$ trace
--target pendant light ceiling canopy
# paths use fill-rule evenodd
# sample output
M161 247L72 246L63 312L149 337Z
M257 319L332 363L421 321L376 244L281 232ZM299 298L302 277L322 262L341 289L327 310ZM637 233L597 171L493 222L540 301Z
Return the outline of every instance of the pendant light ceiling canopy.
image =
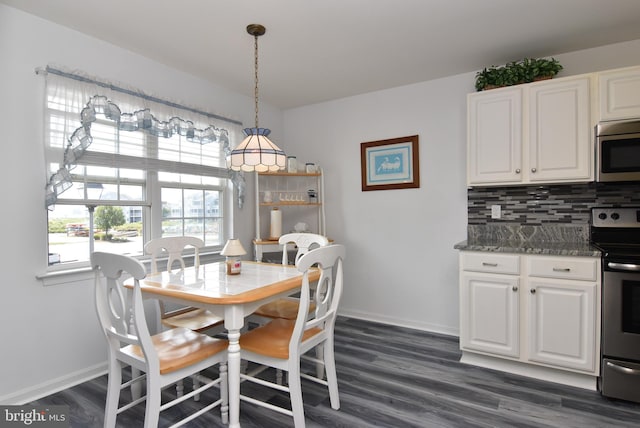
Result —
M286 155L280 148L270 141L268 137L270 130L265 128L260 128L258 124L258 37L264 35L266 31L265 27L259 24L249 24L246 29L248 33L254 37L255 91L255 127L243 129L246 137L239 146L234 149L227 158L227 165L231 170L238 171L256 171L260 172L273 171L277 171L285 168L286 162Z

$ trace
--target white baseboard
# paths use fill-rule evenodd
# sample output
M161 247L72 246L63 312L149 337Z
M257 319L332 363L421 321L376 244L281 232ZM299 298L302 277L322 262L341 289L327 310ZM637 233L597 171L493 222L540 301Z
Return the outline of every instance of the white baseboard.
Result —
M42 398L60 391L74 386L103 375L107 373L107 363L106 362L80 370L21 390L4 396L0 396L0 404L5 405L22 405Z
M584 374L530 364L467 352L463 352L460 362L467 364L529 377L541 380L563 384L593 391L597 390L597 376Z
M433 324L420 322L413 320L402 319L364 312L341 308L339 310L337 315L369 321L409 328L436 333L459 337L459 330L452 327Z

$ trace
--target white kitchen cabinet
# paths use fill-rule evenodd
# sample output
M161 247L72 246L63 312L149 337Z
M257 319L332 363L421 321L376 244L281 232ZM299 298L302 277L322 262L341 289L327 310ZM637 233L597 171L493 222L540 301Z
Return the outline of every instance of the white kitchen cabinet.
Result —
M305 172L290 173L285 171L256 173L256 211L255 216L256 226L256 235L253 241L255 261L263 261L264 252L281 252L283 248L279 245L277 237L270 236L270 213L272 209L277 208L281 211L282 219L282 234L300 230L295 229L297 225L305 224L309 228L304 232L312 232L326 236L324 201L324 186L322 169L318 169L318 171L309 173ZM314 196L310 195L311 190Z
M520 352L519 337L519 287L520 257L515 255L484 253L461 253L460 258L461 271L460 294L460 348L480 351L503 356L518 357Z
M528 283L529 337L529 348L528 357L530 361L591 372L595 370L597 357L595 352L596 310L595 306L597 286L595 282L571 281L555 281L548 279L530 279Z
M533 183L574 181L589 181L593 179L592 157L593 147L590 94L590 77L577 77L546 81L542 83L533 84L528 88L529 102L529 135L527 140L529 149L528 163L525 176Z
M522 146L523 132L522 125L523 117L522 112L523 104L521 87L515 87L490 90L468 95L468 145L467 162L468 168L467 177L468 185L487 184L519 183L522 179Z
M460 344L461 348L482 351L494 354L515 357L519 356L519 300L518 296L519 278L514 276L503 275L470 274L466 273L462 276L461 291L461 325L465 326L461 329Z
M598 77L600 101L599 116L600 121L632 119L640 117L640 67L631 67L627 68L617 69L598 73Z
M548 380L560 381L557 372L571 372L569 376L588 378L594 386L599 372L600 273L598 257L576 257L460 251L460 346L463 353L463 361L484 365L487 361L473 356L489 357L491 362L487 367L544 378L544 370L548 370Z
M468 142L467 185L474 186L553 183L562 182L587 182L593 180L592 156L593 146L591 112L591 75L581 75L474 93L468 95Z
M528 257L528 277L526 297L528 312L529 343L528 360L590 372L596 371L599 346L596 345L598 314L598 259L558 257L541 257Z

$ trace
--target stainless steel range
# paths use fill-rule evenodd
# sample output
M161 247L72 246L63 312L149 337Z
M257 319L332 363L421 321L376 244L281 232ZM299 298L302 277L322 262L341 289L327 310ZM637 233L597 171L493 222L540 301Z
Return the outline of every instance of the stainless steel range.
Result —
M602 359L600 388L602 395L636 402L640 402L640 208L592 208L591 242L603 251L602 262Z

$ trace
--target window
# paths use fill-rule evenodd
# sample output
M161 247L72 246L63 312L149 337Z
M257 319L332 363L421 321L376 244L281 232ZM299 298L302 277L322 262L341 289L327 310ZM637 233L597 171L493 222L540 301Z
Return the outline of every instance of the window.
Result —
M203 118L191 111L172 108L128 94L114 93L110 90L49 73L47 79L45 122L45 146L48 174L51 178L48 189L55 189L55 203L48 209L48 265L54 270L87 265L91 251L105 251L136 256L143 255L145 242L154 237L187 235L202 238L207 248L218 250L228 238L227 228L231 210L230 185L224 157L228 142L239 134L240 124L223 122L224 129L211 124L211 118ZM51 185L56 176L64 176L66 180ZM82 143L74 147L74 140Z

